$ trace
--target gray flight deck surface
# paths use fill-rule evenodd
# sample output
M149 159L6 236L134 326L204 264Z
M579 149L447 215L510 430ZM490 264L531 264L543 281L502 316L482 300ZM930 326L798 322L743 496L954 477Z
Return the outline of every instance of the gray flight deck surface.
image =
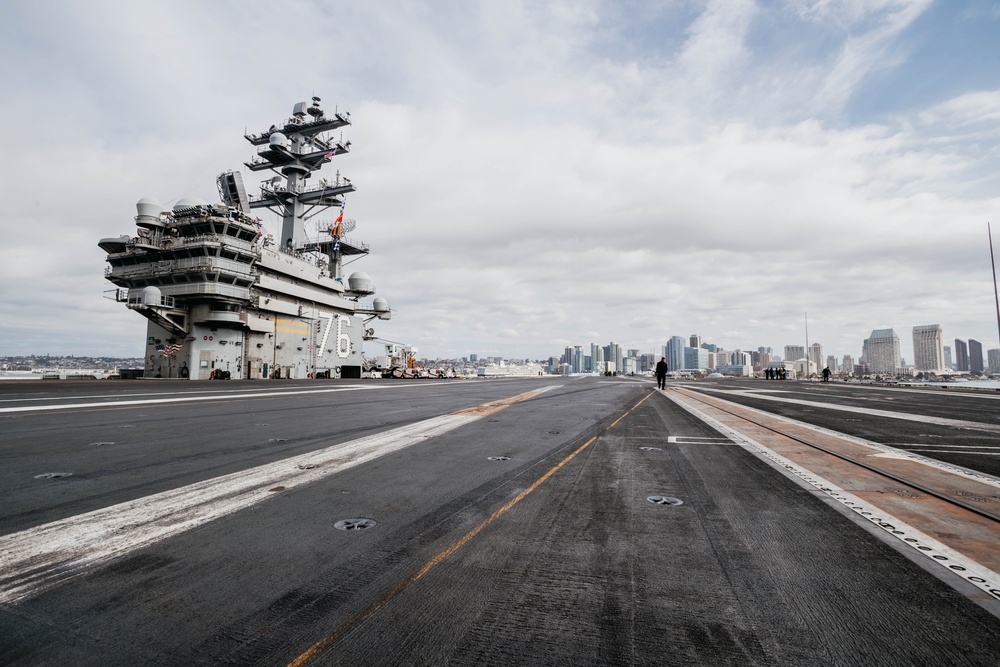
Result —
M5 665L261 664L372 665L1000 665L1000 620L967 589L938 575L755 454L731 442L642 379L547 378L481 381L63 382L0 382L0 546L48 529L74 535L75 524L104 510L123 551L103 560L71 565L86 536L67 538L66 560L14 575L10 549L0 552L0 662ZM998 476L1000 465L1000 400L995 396L787 382L729 381L674 384ZM142 522L151 505L186 502L189 491L198 501L161 520L165 536L153 538ZM338 456L336 446L383 433L358 447L386 450L361 463ZM259 468L263 487L245 492L228 481ZM516 403L440 418L456 412L540 389ZM378 522L366 530L338 531L336 522L355 517ZM940 423L896 419L878 410L941 418ZM182 514L215 511L185 529ZM677 497L682 505L653 505L649 496ZM873 413L818 407L813 402L864 409Z

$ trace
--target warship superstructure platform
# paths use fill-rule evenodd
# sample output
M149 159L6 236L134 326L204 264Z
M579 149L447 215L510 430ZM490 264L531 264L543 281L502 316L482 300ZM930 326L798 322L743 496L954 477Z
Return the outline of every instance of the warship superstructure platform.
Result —
M113 297L147 318L145 377L205 379L260 379L264 378L361 377L363 340L375 336L369 321L390 318L389 304L381 296L364 302L376 292L369 276L359 271L343 277L344 261L368 254L369 246L346 235L356 227L353 219L344 219L345 196L356 188L338 172L334 179L309 179L334 157L349 151L351 144L332 137L332 132L350 124L350 113L327 115L317 98L294 105L292 117L262 132L244 137L258 149L258 157L245 165L252 172L268 171L276 175L260 184L259 196L247 196L240 171L224 171L217 180L221 203L210 204L194 197L181 198L168 210L148 196L137 202L136 235L101 239L98 245L108 253L105 277L117 286ZM251 214L256 209L268 209L282 220L279 240L264 232L260 219ZM318 217L333 210L328 219Z

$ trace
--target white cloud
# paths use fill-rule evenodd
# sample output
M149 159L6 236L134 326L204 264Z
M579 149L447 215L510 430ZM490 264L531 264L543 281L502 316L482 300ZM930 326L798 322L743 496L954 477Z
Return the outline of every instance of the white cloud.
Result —
M669 7L630 16L607 3L457 3L447 11L423 4L327 6L299 1L281 12L291 23L311 27L313 35L277 32L267 3L187 5L166 9L109 4L94 11L0 13L40 40L0 45L0 54L23 69L2 75L10 93L0 103L4 126L45 129L7 135L3 183L7 192L0 256L0 352L93 349L142 349L142 318L99 296L107 288L97 239L132 232L133 202L148 194L166 202L188 194L214 200L214 175L251 157L241 133L266 127L314 92L353 114L353 152L335 164L359 187L347 203L373 253L360 264L397 312L377 333L417 345L425 355L464 356L471 352L547 357L568 344L617 342L657 353L669 335L694 333L731 348L775 347L799 339L803 312L810 312L810 334L834 354L859 354L861 337L888 321L905 342L911 325L940 321L947 336L974 336L995 347L982 223L995 216L997 90L969 91L920 110L852 123L839 113L869 72L899 61L906 31L926 2L799 2L777 9L748 1L710 3L647 51L640 50L641 21L681 16ZM809 46L795 43L769 53L755 32L777 12L792 25L818 26L835 47L801 60L783 58Z

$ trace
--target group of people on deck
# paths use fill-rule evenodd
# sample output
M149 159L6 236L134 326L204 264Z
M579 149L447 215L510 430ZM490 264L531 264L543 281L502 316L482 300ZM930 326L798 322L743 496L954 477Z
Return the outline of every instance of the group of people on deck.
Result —
M665 382L668 371L668 365L665 360L665 356L656 365L655 373L657 380L658 389L665 389ZM768 380L783 380L787 379L787 370L784 368L769 368L764 369L764 377ZM831 372L828 367L823 369L822 376L824 382L829 382Z

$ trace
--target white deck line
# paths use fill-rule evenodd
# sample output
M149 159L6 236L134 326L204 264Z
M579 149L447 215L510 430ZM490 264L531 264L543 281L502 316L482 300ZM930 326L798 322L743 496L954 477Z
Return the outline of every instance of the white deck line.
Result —
M1000 432L1000 424L969 421L937 417L908 413L819 402L787 398L751 391L717 389L713 388L699 387L697 390L726 395L736 395L763 400L781 402L811 407L904 420L938 425Z
M756 408L736 403L731 403L741 409L763 416L812 430L818 433L829 435L879 450L884 453L873 456L880 457L898 458L908 460L963 476L994 487L1000 490L1000 478L981 472L932 458L926 457L908 450L902 449L833 430L785 416L767 412ZM936 444L928 443L926 447L936 448Z
M0 604L9 605L44 591L110 561L206 523L252 506L279 495L267 490L276 486L292 489L401 450L479 419L469 415L443 415L409 425L257 467L174 489L0 537Z
M986 593L994 600L1000 600L1000 575L992 570L913 527L903 521L778 454L760 443L711 417L700 410L679 400L669 392L662 392L672 401L688 412L731 438L747 450L766 461L778 470L802 485L814 488L864 519L873 530L880 529L897 540L897 544L925 557L927 561L947 570L951 574L960 577ZM825 429L821 430L827 433L836 433ZM796 422L805 426L811 425Z
M241 393L229 393L208 395L184 393L174 398L142 399L135 399L77 403L67 403L44 405L7 407L0 408L0 414L9 413L51 411L85 408L101 408L139 405L239 399L266 398L280 396L327 393L371 389L377 386L353 385L348 385L335 388L321 389L287 390L277 390L269 392Z

